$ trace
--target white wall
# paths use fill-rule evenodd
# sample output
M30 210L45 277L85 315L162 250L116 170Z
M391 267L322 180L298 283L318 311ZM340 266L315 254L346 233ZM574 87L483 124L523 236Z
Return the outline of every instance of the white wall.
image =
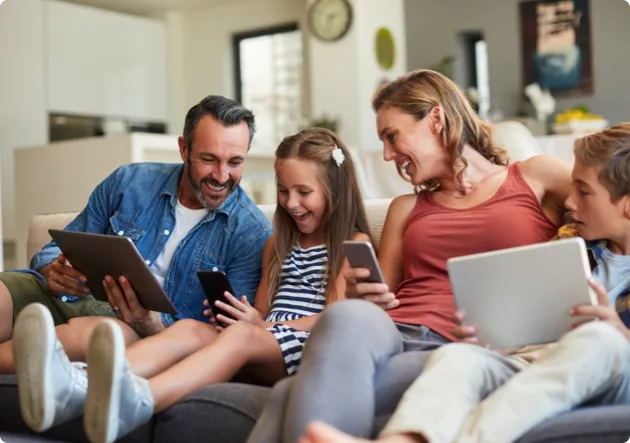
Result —
M436 63L444 56L456 54L456 36L459 32L481 30L487 42L491 97L507 116L517 112L523 96L521 31L518 3L524 0L406 0L406 25L408 64L410 69L426 68ZM624 0L590 0L593 61L594 94L571 98L558 99L557 111L580 104L587 104L593 113L603 113L611 123L630 120L628 71L630 71L630 51L623 49L630 38L630 6Z
M376 132L375 116L371 108L371 100L380 82L384 79L391 80L406 72L406 53L404 7L404 0L350 0L353 7L353 21L349 32L341 39L334 42L324 43L312 36L308 39L310 52L309 69L312 115L319 118L323 113L340 119L339 135L347 146L361 150L379 150L381 145ZM396 48L395 65L389 70L385 71L378 65L375 50L375 39L377 30L382 27L386 27L392 32Z
M382 0L378 2L373 1L369 3L362 0L356 0L356 21L360 38L358 42L358 58L359 74L357 111L359 122L359 135L358 146L364 150L380 150L382 145L378 138L375 115L371 107L372 97L380 82L385 79L390 81L407 72L407 49L405 30L405 0ZM375 38L377 30L385 26L392 34L395 46L395 56L393 68L385 70L378 65L375 50Z
M16 237L14 187L13 149L18 147L43 144L48 140L47 118L45 108L44 65L43 0L7 0L0 7L0 153L2 160L0 175L2 194L1 199L3 206L2 216L3 234L5 240L12 240ZM55 183L44 183L35 180L28 185L37 188L51 188Z
M122 117L146 120L165 121L167 117L166 44L164 21L128 15L61 1L47 0L44 2L47 108L51 111L83 115Z
M185 86L186 99L184 107L187 109L207 95L217 94L235 98L232 39L232 34L294 22L303 23L306 12L306 2L302 0L258 0L244 2L224 2L200 12L188 13L184 15L185 25L185 35L184 58L186 67ZM301 25L303 32L305 27Z
M309 70L312 118L321 118L324 114L330 117L339 119L339 136L347 146L357 146L359 142L359 116L357 112L357 104L359 100L359 93L358 80L360 72L358 44L360 36L355 17L348 33L340 40L333 42L322 42L313 36L309 36L308 41L310 56L310 66ZM310 5L316 0L309 0Z
M167 104L168 132L172 134L181 134L184 125L185 115L190 106L187 106L186 89L186 79L187 71L185 55L186 20L183 14L175 12L170 12L164 15L164 19L166 30L166 49L167 71Z

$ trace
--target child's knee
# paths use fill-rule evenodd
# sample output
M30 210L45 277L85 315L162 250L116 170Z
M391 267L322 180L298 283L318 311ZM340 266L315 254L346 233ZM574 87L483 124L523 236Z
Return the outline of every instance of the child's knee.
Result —
M166 330L170 332L170 333L183 336L190 338L196 338L203 342L210 340L217 334L217 332L212 325L191 319L183 319L176 322Z

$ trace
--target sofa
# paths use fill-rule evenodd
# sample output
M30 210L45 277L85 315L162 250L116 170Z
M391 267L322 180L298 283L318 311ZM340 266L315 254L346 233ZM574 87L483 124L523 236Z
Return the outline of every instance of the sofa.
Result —
M119 441L148 443L185 442L238 443L245 440L265 404L270 392L269 388L238 383L224 383L202 389L152 419L152 421ZM586 407L570 412L539 425L520 439L518 443L551 442L584 442L613 443L626 442L630 437L630 405L624 406L604 406ZM52 429L44 434L35 434L26 427L20 416L16 383L14 375L0 375L0 439L7 443L28 442L80 442L87 441L82 428L82 420L78 419ZM30 223L27 247L29 257L51 239L46 231L50 228L63 228L76 214L36 215ZM374 236L379 239L389 200L368 200L366 204ZM269 219L272 215L274 206L263 206L263 210ZM380 416L376 418L378 425L385 425L388 416Z

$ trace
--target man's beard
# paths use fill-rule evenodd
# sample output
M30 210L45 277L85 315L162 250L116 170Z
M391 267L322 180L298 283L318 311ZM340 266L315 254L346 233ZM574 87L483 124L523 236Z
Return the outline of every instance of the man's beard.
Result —
M235 190L239 183L230 178L226 182L221 183L208 176L204 177L197 183L192 175L192 171L189 163L188 168L188 179L199 202L205 209L217 209L226 201L231 194ZM206 183L216 187L226 187L226 194L222 197L209 197L204 194L202 188Z

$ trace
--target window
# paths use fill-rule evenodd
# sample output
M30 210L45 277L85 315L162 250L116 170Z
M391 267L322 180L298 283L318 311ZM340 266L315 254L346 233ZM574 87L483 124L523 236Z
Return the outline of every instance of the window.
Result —
M303 68L302 36L296 24L293 24L260 31L234 35L236 86L236 96L238 101L255 112L258 130L252 144L252 150L261 153L273 153L282 137L298 132L302 114L302 84Z

